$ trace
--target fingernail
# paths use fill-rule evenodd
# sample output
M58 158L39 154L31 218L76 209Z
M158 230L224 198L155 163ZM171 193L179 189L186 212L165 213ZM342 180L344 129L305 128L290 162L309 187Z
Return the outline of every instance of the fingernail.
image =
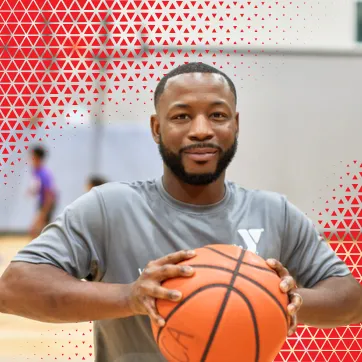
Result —
M172 299L175 299L176 300L181 298L182 297L182 293L178 291L174 291L173 293L172 291Z
M291 306L288 306L289 312L293 314L295 314L295 308L292 304Z
M192 267L188 266L183 266L182 269L183 273L187 273L188 274L193 272L193 271Z
M282 281L281 286L283 289L288 289L289 286L287 282L283 282Z
M189 256L193 256L197 253L193 250L189 250L188 252L187 250L187 255Z
M163 327L165 325L165 321L163 319L159 319L158 321L158 325L161 327Z
M275 261L273 259L269 259L267 260L268 264L269 264L273 266L275 266Z

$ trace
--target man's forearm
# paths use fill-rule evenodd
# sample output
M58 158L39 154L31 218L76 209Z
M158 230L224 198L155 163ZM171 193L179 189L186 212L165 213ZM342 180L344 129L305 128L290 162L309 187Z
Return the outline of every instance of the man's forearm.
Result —
M55 200L55 198L51 192L49 190L46 194L43 206L41 208L38 213L40 219L41 218L45 218L52 208Z
M344 277L342 278L330 278L319 283L314 288L308 289L301 288L296 291L303 297L303 304L298 313L298 321L299 323L320 328L334 328L345 325L362 323L362 287L352 278Z
M84 282L74 278L58 268L48 265L36 265L15 262L10 265L0 280L0 312L17 315L44 322L58 323L77 322L106 319L121 318L131 316L132 312L128 305L129 285L112 284L92 282Z

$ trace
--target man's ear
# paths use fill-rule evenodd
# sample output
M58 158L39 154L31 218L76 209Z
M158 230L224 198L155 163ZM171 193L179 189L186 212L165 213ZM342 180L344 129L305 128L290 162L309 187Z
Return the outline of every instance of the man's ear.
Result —
M239 112L237 112L235 116L236 124L236 135L238 138L239 132Z
M152 114L150 120L150 124L152 135L153 138L157 145L160 141L160 125L159 120L157 116L157 114Z

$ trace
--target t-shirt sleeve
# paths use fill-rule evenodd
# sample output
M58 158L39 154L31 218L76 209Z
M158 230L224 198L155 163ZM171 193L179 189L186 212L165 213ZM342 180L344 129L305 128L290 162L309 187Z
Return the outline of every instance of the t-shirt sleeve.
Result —
M50 264L60 268L77 278L98 281L103 277L106 268L107 236L108 231L106 210L102 196L100 192L97 188L93 188L92 190L79 198L67 207L59 217L52 223L47 226L40 235L25 247L14 257L13 262L19 261L37 264Z
M43 189L46 190L51 189L52 187L52 178L50 174L45 173L41 178L41 184Z
M339 258L325 240L321 236L314 226L312 221L294 205L285 199L285 222L282 254L281 261L300 286L310 288L320 281L335 276L345 276L350 274L350 271L343 261Z

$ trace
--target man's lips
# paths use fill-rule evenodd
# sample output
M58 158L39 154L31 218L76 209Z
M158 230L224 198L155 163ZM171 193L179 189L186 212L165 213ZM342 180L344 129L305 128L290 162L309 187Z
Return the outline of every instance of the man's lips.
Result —
M185 153L194 154L209 154L209 153L213 154L217 152L218 152L218 150L214 148L196 148L192 149L184 151Z
M195 161L208 161L215 157L218 151L217 149L213 148L194 148L196 149L191 149L184 152L188 158L189 158Z

